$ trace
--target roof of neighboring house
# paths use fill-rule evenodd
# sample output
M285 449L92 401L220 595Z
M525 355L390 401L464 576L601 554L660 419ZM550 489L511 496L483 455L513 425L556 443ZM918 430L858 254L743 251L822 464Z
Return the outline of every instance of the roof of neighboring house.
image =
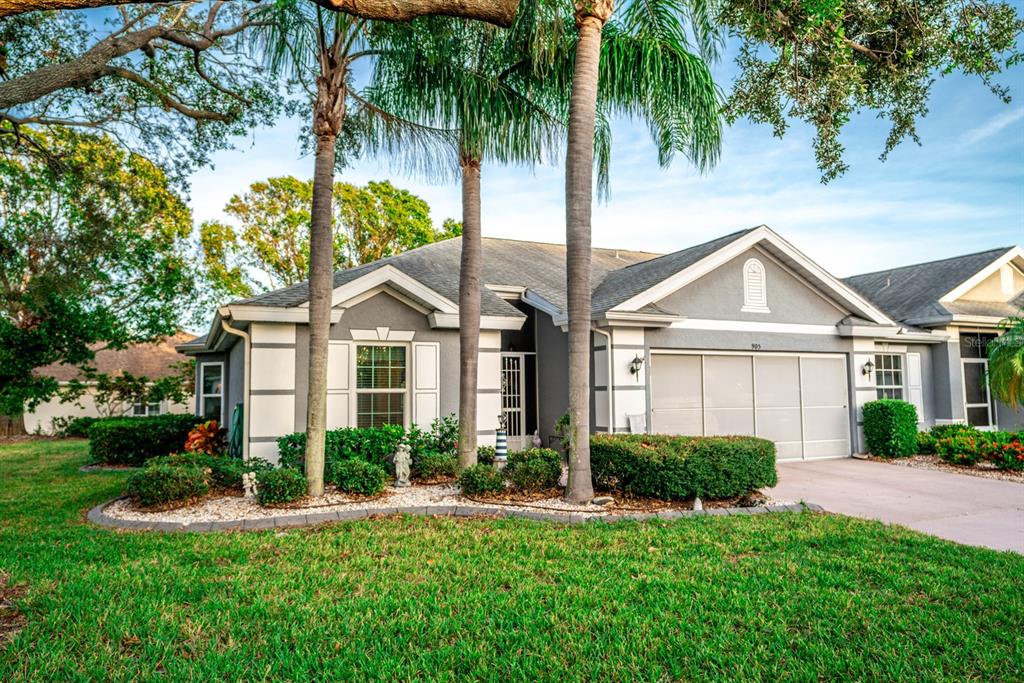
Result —
M158 342L145 344L136 344L124 349L103 349L96 352L93 365L99 373L116 376L126 372L136 377L144 376L151 379L156 379L175 374L171 366L175 363L187 360L187 356L180 354L175 348L198 339L194 335L186 332L179 332ZM64 382L82 378L82 373L77 367L64 364L53 364L36 369L37 374L54 378L59 381Z
M482 238L484 284L526 287L564 312L566 306L565 283L566 245L493 238ZM461 249L461 237L428 245L374 262L335 273L333 285L338 287L387 265L391 265L453 302L458 302ZM612 249L592 249L593 282L598 283L616 269L658 257L655 253ZM230 303L282 307L296 306L308 301L308 283L304 282L294 286ZM520 311L492 291L484 288L481 295L481 315L523 317Z
M924 320L958 314L1004 317L1008 313L996 311L996 307L1012 311L1011 304L994 304L960 301L953 303L940 303L941 298L1007 253L1013 247L1004 247L961 256L858 275L846 278L844 282L880 306L897 320ZM974 304L980 305L990 312L976 313L967 310L980 310Z

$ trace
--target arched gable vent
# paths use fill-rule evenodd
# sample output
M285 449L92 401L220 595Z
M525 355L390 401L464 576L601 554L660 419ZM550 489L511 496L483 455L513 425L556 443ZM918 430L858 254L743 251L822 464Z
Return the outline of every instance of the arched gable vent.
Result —
M744 304L741 310L747 312L770 313L767 303L766 274L763 264L757 258L751 258L746 261L743 267Z

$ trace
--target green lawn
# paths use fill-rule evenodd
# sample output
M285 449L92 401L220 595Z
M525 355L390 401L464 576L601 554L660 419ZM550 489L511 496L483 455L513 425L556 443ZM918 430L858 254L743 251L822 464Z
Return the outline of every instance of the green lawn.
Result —
M0 654L0 680L364 680L691 681L718 680L1023 680L1024 669L1024 558L945 542L912 532L848 518L810 513L569 527L521 520L391 519L345 523L284 533L189 534L117 533L85 524L83 511L122 490L123 474L77 472L86 459L84 443L68 441L0 445L0 581L27 587L18 604L25 626Z

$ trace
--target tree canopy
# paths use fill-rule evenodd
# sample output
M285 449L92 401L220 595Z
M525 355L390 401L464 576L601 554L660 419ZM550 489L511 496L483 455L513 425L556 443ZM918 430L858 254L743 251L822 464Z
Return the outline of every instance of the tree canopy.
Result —
M257 5L218 1L206 3L151 3L90 12L39 12L7 18L0 25L0 136L38 144L41 139L21 136L21 131L71 127L104 132L121 144L160 163L170 173L182 176L208 160L211 153L231 145L231 136L241 135L258 124L269 124L280 107L276 87L250 49L252 30L267 23Z
M180 196L169 188L166 175L146 158L126 152L107 137L64 130L48 136L28 132L48 153L38 152L36 147L20 147L0 156L0 368L0 414L15 415L54 395L58 388L55 380L33 374L33 369L57 362L88 368L98 342L114 348L173 334L181 323L183 302L196 302L195 277L186 255L192 217Z
M938 77L956 72L978 77L1001 99L1009 101L1008 90L993 81L998 74L1022 60L1017 41L1024 24L1013 5L985 0L937 0L929 3L904 0L824 0L809 3L799 0L723 0L718 18L721 25L743 40L737 60L740 71L725 110L732 121L742 117L771 125L779 137L787 130L789 117L801 120L816 128L814 151L825 181L832 180L847 169L839 133L857 111L872 110L892 124L882 150L882 159L906 137L918 142L916 124L927 112L931 89Z
M200 248L208 279L221 294L231 296L249 296L259 291L295 284L308 278L312 183L287 176L253 183L245 194L232 196L224 210L236 224L208 221L200 226ZM431 220L429 206L423 199L386 181L372 181L363 187L337 182L334 187L333 220L335 268L347 268L461 234L460 224L448 218L438 230Z

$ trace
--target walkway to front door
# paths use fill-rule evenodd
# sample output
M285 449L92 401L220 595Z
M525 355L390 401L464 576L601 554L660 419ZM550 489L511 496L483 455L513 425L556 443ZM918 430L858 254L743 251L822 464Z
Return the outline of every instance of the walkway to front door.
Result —
M778 464L779 484L769 492L776 500L804 500L820 504L828 511L903 525L919 531L961 543L1024 553L1024 484L946 472L895 466L876 462L851 459L826 461Z

